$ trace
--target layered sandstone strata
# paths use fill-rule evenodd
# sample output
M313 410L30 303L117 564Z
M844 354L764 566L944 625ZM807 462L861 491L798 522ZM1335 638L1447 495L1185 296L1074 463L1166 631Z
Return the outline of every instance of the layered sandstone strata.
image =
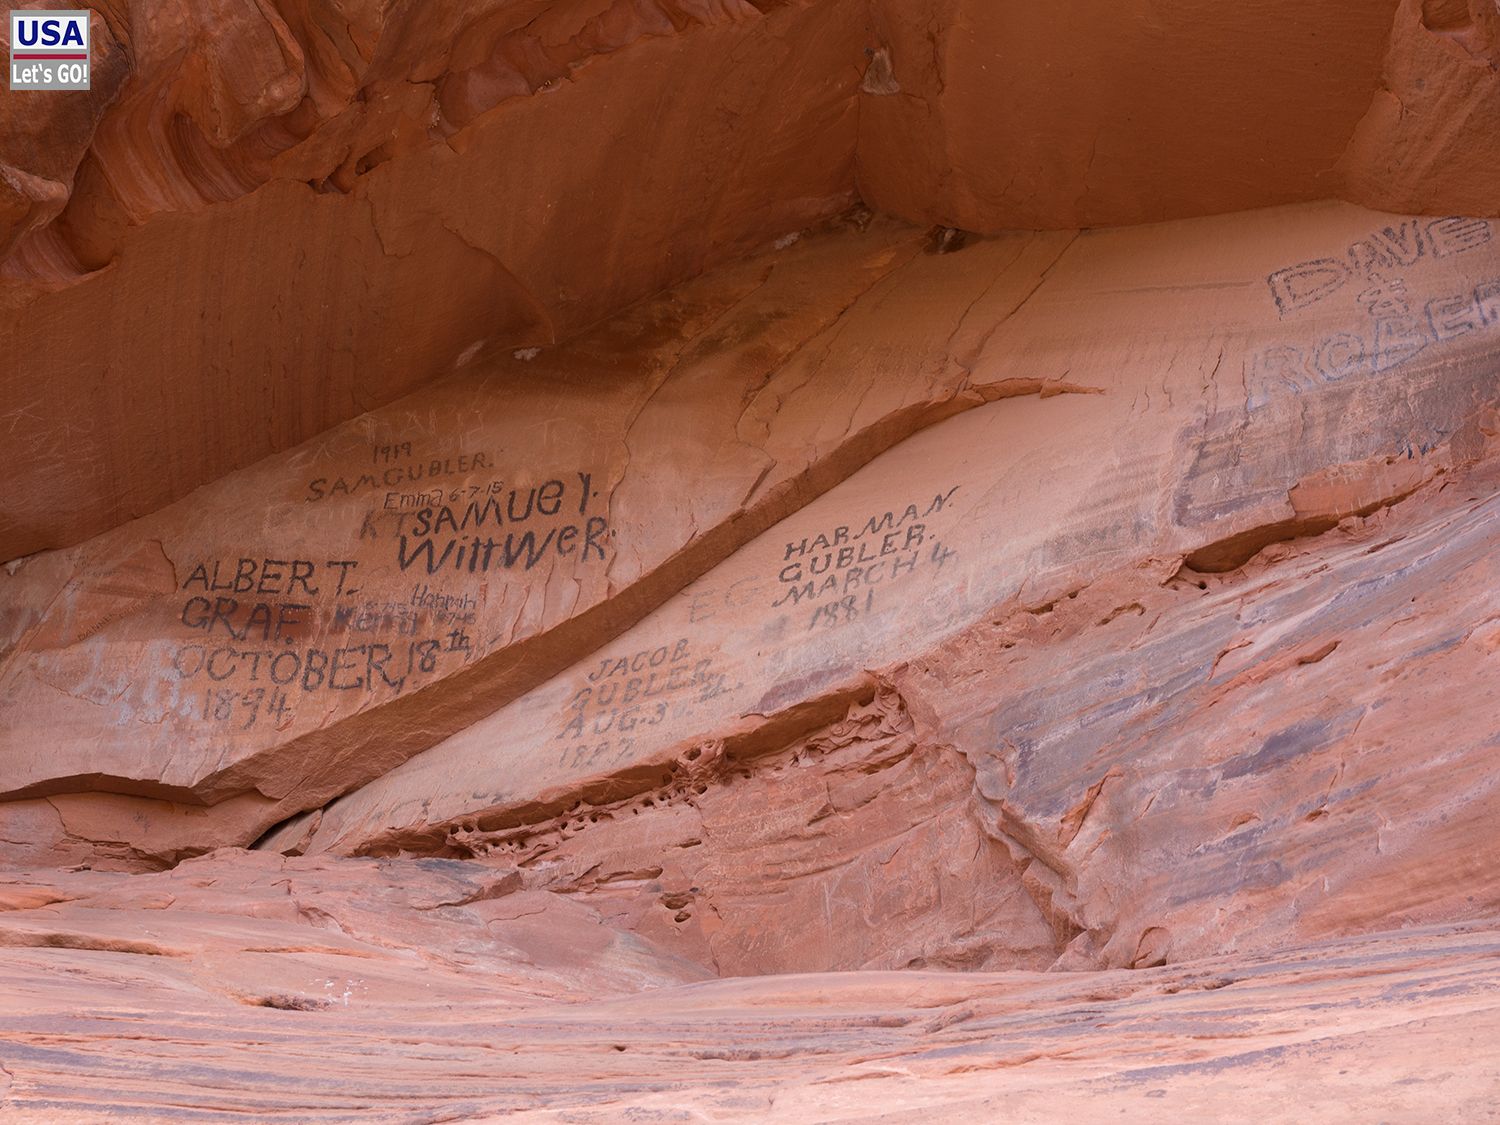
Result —
M1136 1119L1292 1119L1312 1111L1329 1120L1425 1121L1448 1114L1483 1118L1500 1090L1494 1059L1497 932L1491 926L1424 927L1153 968L1092 973L818 973L715 981L567 895L516 891L502 874L474 863L434 860L286 859L264 853L224 852L155 876L13 871L0 880L0 1098L7 1120L39 1125L202 1117L234 1121L608 1122L700 1116L731 1120L1056 1121L1060 1113Z
M865 200L886 214L981 232L1137 223L1331 197L1402 212L1493 214L1498 14L1490 0L1124 4L1099 0L1055 10L975 0L495 0L466 5L225 0L190 6L111 0L95 8L93 91L79 100L22 92L0 96L0 377L12 485L0 507L0 557L76 543L431 382L489 343L518 347L559 341L634 301Z
M0 1113L38 1122L203 1113L238 1119L603 1120L669 1114L826 1119L1195 1115L1253 1103L1260 1118L1465 1116L1493 1104L1495 864L1500 456L1500 210L1491 179L1498 9L1488 2L1086 4L1049 12L964 0L498 1L477 5L106 5L95 12L94 88L71 102L12 93L0 105L0 409L12 461L0 513Z
M1500 312L1500 245L1488 220L1394 218L1343 206L1316 206L1115 232L995 236L943 254L924 234L889 222L843 222L686 286L555 349L507 353L79 547L19 563L5 579L10 649L3 688L10 722L0 777L35 846L151 867L222 844L248 845L274 824L415 761L339 807L318 838L361 848L387 833L437 837L464 816L509 821L574 795L646 786L653 769L699 741L784 741L840 716L873 672L916 657L1007 606L1035 607L1120 570L1230 572L1267 545L1368 515L1483 454Z

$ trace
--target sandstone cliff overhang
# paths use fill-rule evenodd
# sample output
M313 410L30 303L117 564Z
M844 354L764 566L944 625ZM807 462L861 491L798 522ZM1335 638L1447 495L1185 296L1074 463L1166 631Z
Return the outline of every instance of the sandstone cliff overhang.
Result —
M477 3L119 3L92 11L94 85L79 95L0 92L0 559L0 1115L47 1122L178 1112L240 1120L581 1120L674 1114L785 1119L1118 1115L1144 1120L1252 1105L1259 1120L1319 1106L1332 1118L1464 1116L1494 1104L1500 626L1500 200L1495 189L1500 11L1491 0L1018 5L970 0L494 0Z

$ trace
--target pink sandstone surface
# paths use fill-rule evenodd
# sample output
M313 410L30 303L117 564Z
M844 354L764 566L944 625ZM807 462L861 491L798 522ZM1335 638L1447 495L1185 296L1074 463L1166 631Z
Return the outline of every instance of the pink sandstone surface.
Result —
M0 424L8 454L0 536L0 1119L21 1121L948 1120L1485 1120L1500 1113L1500 679L1500 120L1500 9L1490 0L1020 5L953 0L488 0L483 4L119 3L94 8L93 86L85 95L0 92Z

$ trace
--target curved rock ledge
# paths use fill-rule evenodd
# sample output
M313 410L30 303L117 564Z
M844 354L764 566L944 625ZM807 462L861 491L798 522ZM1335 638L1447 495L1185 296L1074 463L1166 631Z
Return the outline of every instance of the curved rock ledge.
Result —
M1500 199L1495 190L1500 10L1492 0L996 3L991 0L222 0L196 5L107 0L90 12L90 90L0 93L0 1114L5 1122L966 1121L1480 1121L1497 1104L1500 771Z

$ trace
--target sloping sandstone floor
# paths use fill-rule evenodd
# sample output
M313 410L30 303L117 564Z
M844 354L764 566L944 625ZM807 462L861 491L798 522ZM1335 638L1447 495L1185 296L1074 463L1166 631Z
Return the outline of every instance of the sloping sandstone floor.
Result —
M887 971L811 973L715 980L563 896L504 890L505 876L457 861L294 859L224 852L159 875L14 875L1 891L10 905L55 900L51 908L23 907L4 916L1 1007L7 1121L486 1121L907 1120L1048 1122L1075 1116L1113 1120L1493 1120L1500 1077L1492 1046L1500 1031L1500 929L1479 924L1416 927L1301 945L1270 954L1209 957L1156 968L1083 973Z
M0 427L11 451L0 534L0 1120L33 1121L917 1120L1486 1121L1500 1111L1500 219L1493 178L1500 10L1483 3L1085 5L1047 15L958 2L641 3L495 3L425 22L403 8L226 4L221 20L124 3L100 10L93 91L81 102L0 101Z

